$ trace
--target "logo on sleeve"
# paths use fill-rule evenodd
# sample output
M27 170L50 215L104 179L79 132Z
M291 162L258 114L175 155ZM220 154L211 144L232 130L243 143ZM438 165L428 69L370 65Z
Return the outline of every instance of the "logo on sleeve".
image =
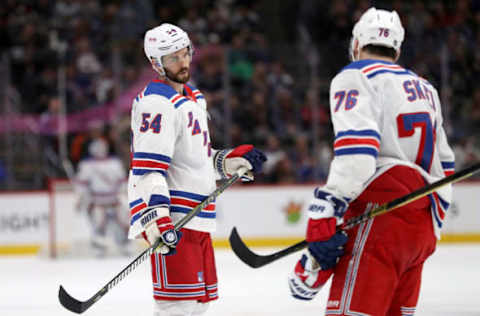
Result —
M154 219L157 218L157 212L158 211L154 210L152 211L146 215L141 219L141 223L143 227L145 226Z

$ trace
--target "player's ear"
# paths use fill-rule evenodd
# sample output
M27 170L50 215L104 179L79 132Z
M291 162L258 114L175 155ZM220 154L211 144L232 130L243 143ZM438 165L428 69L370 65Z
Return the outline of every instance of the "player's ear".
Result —
M356 39L354 39L353 50L353 56L357 57L356 58L357 61L359 58L360 51L359 50L359 41Z
M157 62L153 59L151 59L151 62L150 60L153 69L162 76L163 72L160 67L159 63Z

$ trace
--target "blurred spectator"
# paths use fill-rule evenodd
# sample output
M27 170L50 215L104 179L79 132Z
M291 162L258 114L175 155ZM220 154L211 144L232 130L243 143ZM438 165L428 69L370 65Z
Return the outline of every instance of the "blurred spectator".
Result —
M267 137L267 143L264 151L267 157L267 161L264 163L263 167L264 173L268 176L272 176L273 171L276 169L278 163L282 160L286 158L285 152L281 149L281 145L279 139L272 134Z

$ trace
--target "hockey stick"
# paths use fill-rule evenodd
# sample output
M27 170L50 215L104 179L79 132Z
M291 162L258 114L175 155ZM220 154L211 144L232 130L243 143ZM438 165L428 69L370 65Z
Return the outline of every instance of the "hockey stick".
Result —
M114 287L139 265L154 253L155 249L163 244L160 239L155 243L144 251L121 271L95 294L92 297L85 301L79 301L68 294L64 288L60 285L58 296L61 304L67 309L76 313L81 314L105 295L110 290ZM203 201L175 224L175 230L179 230L184 226L205 207L212 202L226 189L236 182L248 170L242 167L230 178L222 184Z
M453 174L438 181L423 187L406 195L386 203L364 214L352 218L342 225L336 228L344 230L349 229L374 217L388 212L417 200L431 193L444 186L458 182L471 176L475 173L480 170L480 162L467 168ZM252 268L258 268L273 262L292 253L296 252L305 248L308 244L306 240L301 241L293 245L282 250L269 255L258 255L251 251L242 240L234 226L231 232L229 239L231 247L237 257Z

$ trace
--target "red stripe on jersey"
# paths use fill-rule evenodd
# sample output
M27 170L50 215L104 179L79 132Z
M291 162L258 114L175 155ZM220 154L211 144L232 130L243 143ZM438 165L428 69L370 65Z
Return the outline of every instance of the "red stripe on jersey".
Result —
M444 171L445 176L449 176L455 173L453 172L455 171Z
M195 207L199 204L201 203L185 199L179 198L171 197L171 205L175 204L177 205L181 205L191 207ZM214 211L215 209L215 204L213 203L211 203L204 208L204 210L210 211Z
M132 167L142 167L159 169L166 170L170 167L169 166L168 164L158 162L141 160L134 160L132 163Z
M182 96L180 95L178 95L170 101L173 103L177 102L181 97L182 99Z
M401 67L396 65L388 66L390 65L385 65L381 64L383 65L378 65L372 66L361 71L364 73L365 73L378 68L395 69L404 69Z
M195 102L197 102L196 96L196 92L199 92L197 91L194 93L192 89L186 85L184 85L184 88L187 93L187 97L191 98Z
M371 145L379 149L380 145L379 141L377 139L365 138L343 138L343 139L336 140L334 144L334 148L345 146L354 145Z
M130 213L132 216L139 212L141 210L147 207L146 203L142 203L138 205L131 209Z

